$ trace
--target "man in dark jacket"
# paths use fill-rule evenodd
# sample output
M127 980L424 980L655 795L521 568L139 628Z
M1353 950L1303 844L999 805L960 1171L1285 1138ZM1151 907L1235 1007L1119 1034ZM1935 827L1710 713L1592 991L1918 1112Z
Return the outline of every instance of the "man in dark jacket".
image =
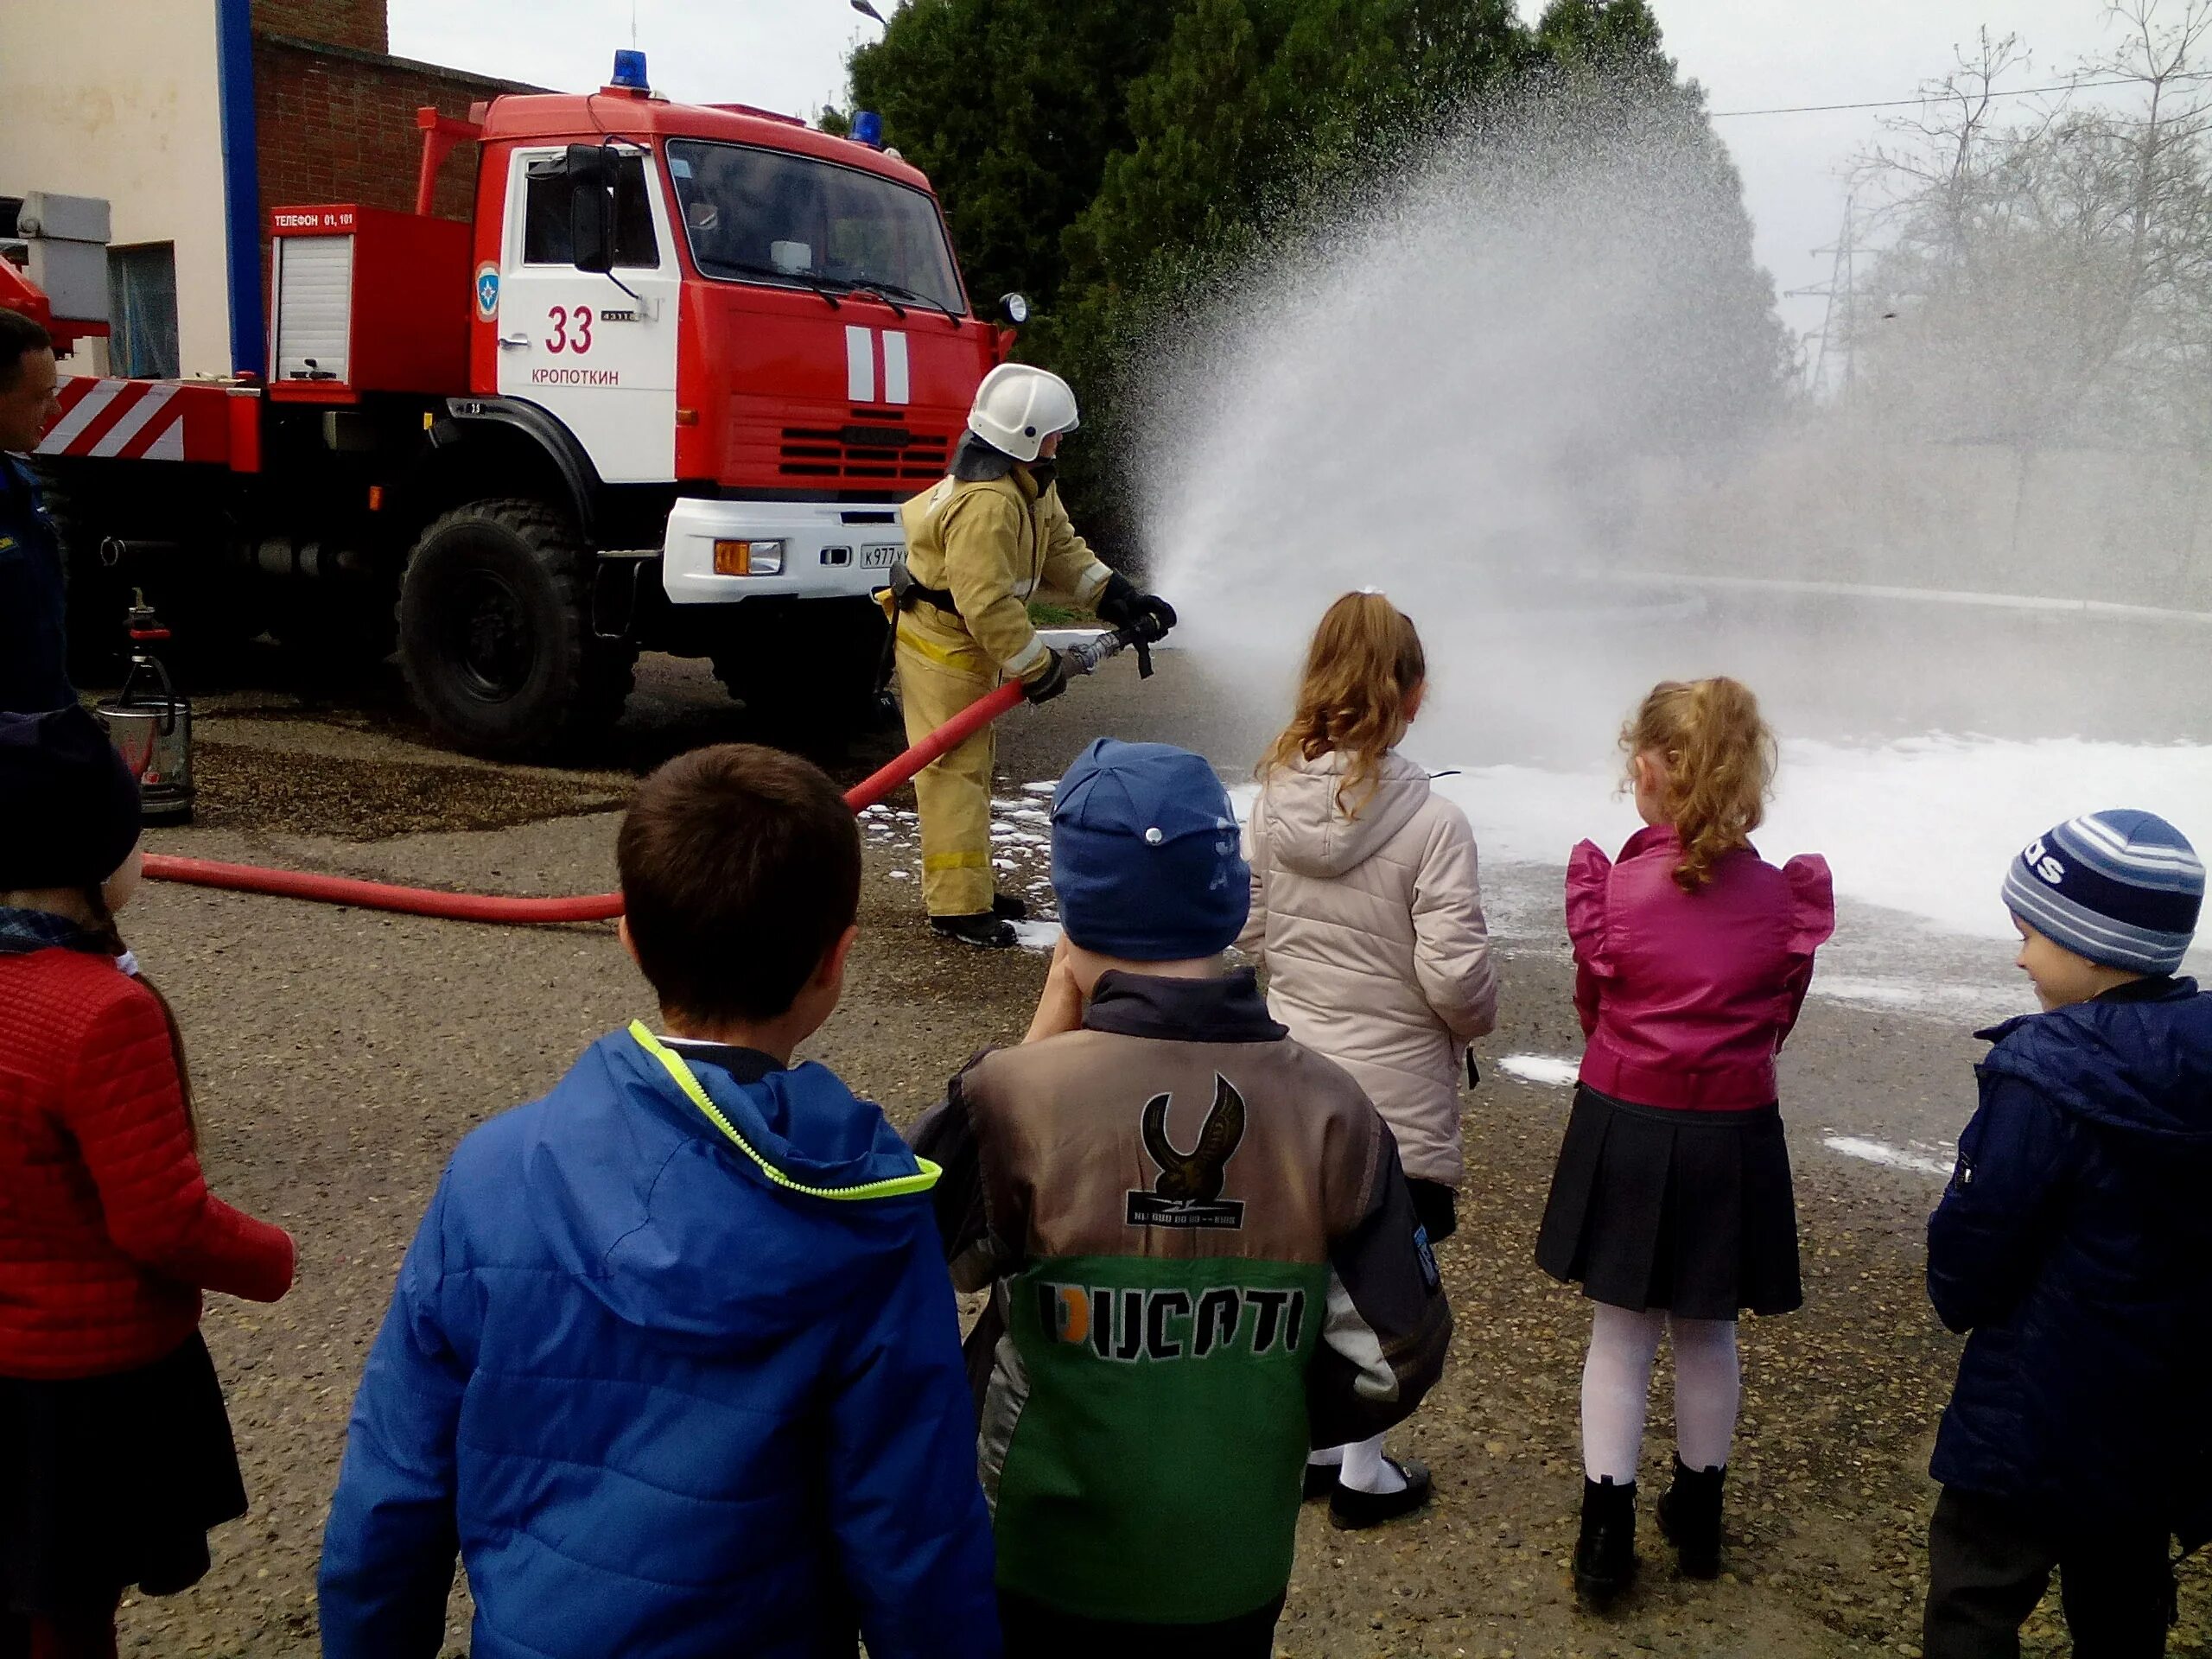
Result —
M36 713L74 703L78 698L66 672L66 587L59 539L43 508L30 472L19 456L33 451L59 412L57 367L50 338L42 326L17 312L0 307L0 712Z
M2111 1659L2163 1654L2174 1605L2170 1541L2193 1547L2212 1535L2212 998L2176 976L2195 930L2204 883L2202 864L2178 830L2150 813L2111 810L2069 822L2031 843L2010 868L2004 895L2024 943L2019 958L2046 1010L1980 1033L1996 1044L1980 1068L1980 1107L1961 1137L1955 1173L1929 1225L1928 1280L1935 1307L1950 1329L1971 1333L1932 1462L1943 1491L1930 1527L1931 1584L1923 1636L1924 1659L2012 1659L2019 1628L2056 1572L2076 1652Z
M938 1174L826 1068L791 1056L837 1003L860 888L859 833L834 784L806 761L765 749L725 745L680 756L642 785L619 837L626 942L659 996L663 1036L639 1022L599 1040L545 1098L493 1118L461 1141L407 1258L360 1386L324 1546L319 1606L326 1659L435 1659L457 1552L475 1598L474 1659L816 1659L854 1653L855 1626L873 1659L994 1659L999 1651L988 1516L977 1479L954 1305L928 1198Z

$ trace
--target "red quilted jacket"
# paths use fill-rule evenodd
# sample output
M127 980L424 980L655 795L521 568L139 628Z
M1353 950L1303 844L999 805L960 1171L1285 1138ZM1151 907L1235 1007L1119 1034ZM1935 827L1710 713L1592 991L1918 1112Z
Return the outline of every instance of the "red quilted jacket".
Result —
M59 948L0 957L0 1375L26 1378L72 1378L134 1369L169 1353L198 1326L202 1288L272 1302L290 1287L296 1257L289 1235L227 1206L211 1194L193 1150L166 1023L155 997L101 956Z

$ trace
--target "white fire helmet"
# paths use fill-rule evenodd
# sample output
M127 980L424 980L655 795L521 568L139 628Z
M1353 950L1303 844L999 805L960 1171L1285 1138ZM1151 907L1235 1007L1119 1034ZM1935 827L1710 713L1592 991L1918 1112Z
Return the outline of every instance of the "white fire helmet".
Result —
M1066 381L1051 372L1020 363L1004 363L991 371L981 383L968 419L969 429L995 448L1024 463L1036 461L1044 440L1053 433L1072 431L1078 426L1078 409L1074 392Z

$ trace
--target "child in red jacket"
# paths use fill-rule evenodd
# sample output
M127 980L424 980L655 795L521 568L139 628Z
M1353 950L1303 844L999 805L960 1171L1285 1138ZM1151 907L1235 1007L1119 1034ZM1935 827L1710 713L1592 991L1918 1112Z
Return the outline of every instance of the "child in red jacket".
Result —
M105 1659L115 1653L113 1615L125 1587L162 1595L188 1588L207 1571L207 1529L245 1513L245 1499L220 1389L198 1326L203 1288L273 1302L290 1287L295 1261L291 1238L213 1198L196 1160L188 1090L175 1020L164 1000L128 967L111 918L136 887L141 868L137 786L89 714L74 707L37 715L0 715L0 1659Z
M1722 1483L1741 1395L1735 1324L1738 1313L1785 1313L1802 1302L1791 1176L1777 1101L1776 1055L1796 1020L1819 946L1834 928L1829 870L1817 855L1770 866L1750 844L1774 775L1775 743L1750 690L1731 679L1657 686L1623 731L1637 807L1646 823L1613 862L1586 841L1570 857L1566 914L1577 966L1576 1001L1588 1044L1537 1247L1537 1263L1561 1281L1578 1282L1596 1306L1583 1385L1584 1502L1573 1575L1585 1602L1603 1608L1633 1579L1636 1484L1651 1370L1660 1339L1670 1338L1675 1363L1677 1457L1658 1517L1687 1577L1718 1576Z

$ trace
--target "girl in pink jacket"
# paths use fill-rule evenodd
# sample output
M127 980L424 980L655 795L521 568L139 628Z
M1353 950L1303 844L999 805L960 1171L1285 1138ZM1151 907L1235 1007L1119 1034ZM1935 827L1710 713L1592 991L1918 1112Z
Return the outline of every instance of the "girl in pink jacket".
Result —
M1296 710L1261 767L1262 790L1248 823L1247 851L1253 874L1250 918L1239 945L1269 971L1268 1008L1297 1040L1349 1071L1392 1129L1427 1243L1440 1244L1456 1227L1455 1193L1462 1172L1459 1082L1468 1042L1492 1028L1497 993L1478 883L1476 844L1465 813L1432 791L1427 771L1395 751L1418 711L1426 689L1426 659L1414 624L1379 594L1346 594L1325 613L1310 647ZM1308 1471L1307 1495L1330 1494L1332 1519L1340 1529L1365 1527L1420 1507L1430 1492L1428 1472L1417 1463L1386 1458L1380 1438L1318 1453Z
M1636 1484L1651 1371L1662 1335L1671 1335L1675 1359L1677 1445L1672 1484L1657 1512L1688 1577L1717 1575L1722 1484L1741 1392L1734 1324L1739 1312L1786 1313L1802 1304L1791 1176L1777 1101L1776 1055L1798 1018L1818 948L1834 931L1829 870L1819 856L1801 856L1777 870L1750 843L1771 786L1777 747L1750 690L1728 678L1657 686L1623 730L1636 804L1645 823L1614 862L1587 841L1573 850L1567 876L1567 916L1577 969L1575 999L1587 1040L1578 1090L1536 1247L1537 1264L1596 1302L1583 1386L1584 1502L1573 1574L1584 1601L1602 1608L1633 1580Z

